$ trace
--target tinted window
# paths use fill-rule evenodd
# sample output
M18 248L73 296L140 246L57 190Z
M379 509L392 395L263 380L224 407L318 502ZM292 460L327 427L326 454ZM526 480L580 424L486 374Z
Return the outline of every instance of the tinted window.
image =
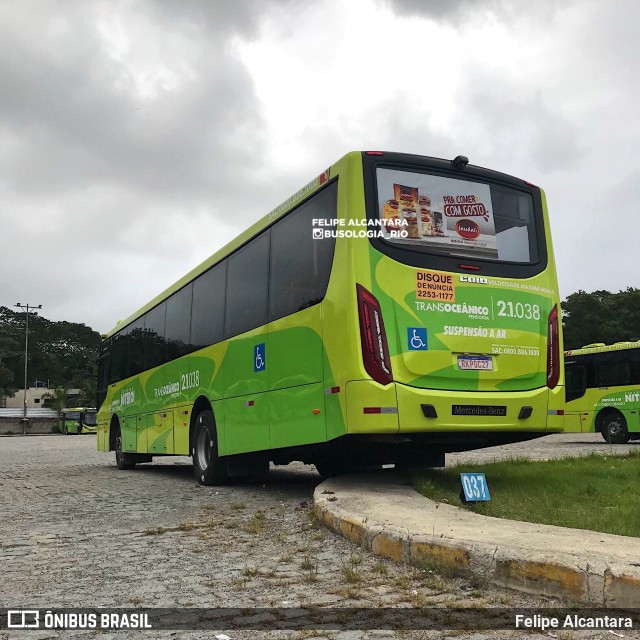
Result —
M168 361L186 354L191 351L190 344L190 328L192 293L192 283L185 287L174 294L167 300L166 323L165 335L166 343L166 357Z
M226 278L226 262L223 262L203 274L194 281L193 288L193 299L191 325L191 343L194 349L199 349L218 342L223 339Z
M629 385L631 382L631 369L628 354L624 352L603 353L597 367L597 378L598 386L614 386Z
M536 262L539 258L536 237L532 198L529 194L494 185L490 188L494 207L496 239L499 259L520 262Z
M570 401L581 397L585 394L587 385L587 371L585 366L575 361L567 361L565 364L565 382L566 400Z
M127 377L137 374L144 370L145 333L144 326L144 316L131 324L127 331L129 336L128 343L129 359L128 357Z
M110 367L110 353L111 339L107 339L101 343L100 355L98 363L98 386L97 384L98 399L97 406L99 407L102 403L106 394L106 389L109 383Z
M331 238L313 239L314 219L332 219L336 217L337 199L337 181L329 186L274 225L271 232L270 298L269 303L269 320L277 319L316 304L322 300L325 294L330 274L335 244L335 239Z
M144 366L145 370L161 365L165 360L165 329L166 303L163 303L145 314L145 336L144 359Z
M226 305L225 332L227 337L234 336L266 323L267 317L268 281L269 257L269 243L270 233L268 230L228 258Z
M110 371L109 380L110 384L121 380L126 377L127 361L127 348L128 336L123 332L119 332L112 337Z
M640 349L636 349L628 352L631 365L631 384L640 385Z

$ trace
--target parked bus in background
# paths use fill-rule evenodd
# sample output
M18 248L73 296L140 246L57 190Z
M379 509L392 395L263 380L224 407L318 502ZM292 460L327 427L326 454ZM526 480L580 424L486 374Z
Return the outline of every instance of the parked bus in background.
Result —
M192 455L197 482L210 484L296 460L315 464L321 473L329 476L354 467L392 463L405 466L442 466L445 453L534 438L563 429L563 372L557 279L544 194L540 188L517 178L471 165L462 155L452 160L387 152L351 152L255 224L103 337L99 365L98 449L115 452L119 468L128 468L159 455Z
M580 349L567 351L565 355L566 401L566 430L578 432L599 432L607 442L618 444L625 443L632 439L640 439L640 341L635 342L622 342L607 346L602 343L588 345Z
M73 434L79 434L83 432L96 432L97 424L96 418L97 412L95 408L65 408L60 412L59 428L60 432L66 435Z

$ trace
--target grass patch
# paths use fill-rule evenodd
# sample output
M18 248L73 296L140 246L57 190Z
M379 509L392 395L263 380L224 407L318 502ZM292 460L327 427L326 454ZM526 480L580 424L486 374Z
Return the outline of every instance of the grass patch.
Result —
M362 582L364 578L361 565L362 563L362 556L352 554L347 561L342 563L341 569L341 573L345 582L351 584L356 584Z
M586 457L541 461L518 459L481 465L463 464L444 469L427 469L415 473L412 478L413 484L420 493L432 499L454 505L460 505L460 472L482 472L486 474L492 501L464 505L467 509L488 516L631 536L640 537L640 502L637 496L637 488L640 484L640 452L632 452L624 456L604 456L596 453Z
M148 536L154 536L161 535L165 533L170 530L170 529L162 527L156 527L158 528L153 528L145 529L143 533L143 535Z
M266 515L263 511L258 511L253 514L251 519L243 528L245 532L250 533L256 535L260 535L265 533L267 524Z

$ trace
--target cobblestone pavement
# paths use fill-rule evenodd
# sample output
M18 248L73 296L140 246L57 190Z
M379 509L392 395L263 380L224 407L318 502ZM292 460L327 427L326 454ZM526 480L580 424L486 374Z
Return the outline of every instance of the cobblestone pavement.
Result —
M125 473L116 469L112 454L97 453L93 436L0 437L0 507L2 535L0 549L0 607L261 607L333 606L342 607L418 606L491 607L533 607L557 604L534 597L395 564L377 558L318 526L310 510L313 490L321 479L312 467L297 464L273 469L266 484L240 484L222 487L196 487L189 458L164 458ZM63 637L90 638L211 638L224 633L232 639L266 638L355 640L361 638L472 638L523 637L521 632L403 631L244 631L232 628L208 632L164 631L133 632L67 631L0 632L0 640L23 637L32 640ZM553 436L530 443L450 456L450 462L460 459L490 460L507 455L545 457L611 449L596 435ZM526 635L530 638L616 637L605 633L561 632L555 635ZM617 453L638 446L633 444L612 449Z

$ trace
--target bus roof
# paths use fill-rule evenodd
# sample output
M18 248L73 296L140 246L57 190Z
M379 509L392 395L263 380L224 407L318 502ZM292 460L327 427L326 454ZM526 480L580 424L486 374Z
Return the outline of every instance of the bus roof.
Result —
M636 341L630 341L618 342L612 345L606 345L603 343L597 343L593 345L588 345L579 349L565 351L566 356L584 355L588 354L601 353L630 349L640 348L640 340Z

